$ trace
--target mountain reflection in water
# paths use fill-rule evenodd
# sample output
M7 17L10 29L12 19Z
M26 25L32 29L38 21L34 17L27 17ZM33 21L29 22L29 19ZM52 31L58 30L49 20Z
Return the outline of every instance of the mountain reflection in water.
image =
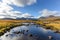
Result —
M14 28L10 30L11 31L4 34L4 35L0 37L0 40L60 40L60 34L56 33L52 32L54 31L43 29L45 28L39 27L38 26L40 25L36 25L30 24L29 25L25 25ZM49 36L53 38L51 39L49 39Z

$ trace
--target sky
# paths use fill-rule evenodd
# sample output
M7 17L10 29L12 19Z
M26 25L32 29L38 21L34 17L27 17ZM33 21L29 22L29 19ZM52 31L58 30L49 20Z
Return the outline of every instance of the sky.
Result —
M51 15L60 16L60 0L0 0L0 18L6 18L4 17L11 18L18 18L25 17L26 18L28 17L31 18L29 17L34 18L38 18L42 16L47 16Z

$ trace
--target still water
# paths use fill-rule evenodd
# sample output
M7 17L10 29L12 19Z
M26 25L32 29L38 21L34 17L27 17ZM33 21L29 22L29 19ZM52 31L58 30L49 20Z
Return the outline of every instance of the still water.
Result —
M53 31L45 29L38 25L30 24L28 25L19 26L17 27L12 29L8 32L4 34L4 35L0 37L0 40L60 40L60 34L56 33L53 32ZM49 39L49 37L50 36L53 38Z

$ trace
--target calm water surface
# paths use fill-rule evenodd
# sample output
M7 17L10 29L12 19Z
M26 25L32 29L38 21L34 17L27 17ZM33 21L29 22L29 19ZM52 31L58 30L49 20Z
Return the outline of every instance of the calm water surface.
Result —
M53 32L53 31L45 29L41 27L38 26L40 25L36 25L30 24L29 25L25 25L14 28L10 30L11 31L4 34L4 35L0 37L0 40L60 40L60 34L56 33ZM49 39L48 35L49 36L53 37L51 38L53 39Z

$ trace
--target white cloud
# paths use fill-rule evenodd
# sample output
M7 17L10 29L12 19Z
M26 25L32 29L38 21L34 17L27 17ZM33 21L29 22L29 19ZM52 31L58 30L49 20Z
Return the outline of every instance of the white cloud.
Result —
M23 18L21 17L28 18L32 18L32 15L28 13L24 13L24 14L20 12L16 11L15 10L15 14L14 12L7 13L11 15L10 16L14 18L14 17L17 18ZM11 13L13 14L10 14Z
M60 12L58 11L53 11L46 9L43 10L38 12L42 14L41 16L48 16L53 15L57 16L60 15Z
M0 12L9 11L13 9L13 8L8 5L9 4L1 3L0 6Z
M27 5L31 5L37 2L35 1L37 0L3 0L3 2L9 4L18 6L23 7Z
M15 5L22 7L27 6L25 5L30 5L36 3L36 0L11 0L11 2Z
M32 14L26 13L21 16L27 18L31 17L31 15Z
M11 11L14 10L13 7L9 6L11 5L20 6L18 7L23 7L28 5L32 5L32 4L36 3L36 0L2 0L0 3L0 18L11 18L24 17L33 17L31 15L27 13L23 14L19 11Z

